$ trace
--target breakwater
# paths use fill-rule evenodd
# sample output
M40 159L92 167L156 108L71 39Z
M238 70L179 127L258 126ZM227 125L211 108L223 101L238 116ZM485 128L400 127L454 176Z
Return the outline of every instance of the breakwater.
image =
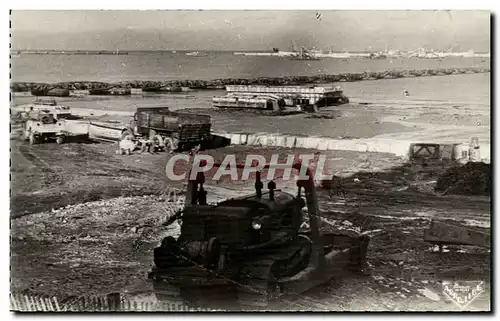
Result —
M139 80L111 83L92 81L73 81L54 83L12 82L10 87L12 92L47 91L56 88L70 90L90 90L116 88L139 89L146 88L169 87L188 87L192 89L225 89L225 85L263 85L278 86L316 84L363 81L368 80L437 76L479 73L490 73L490 68L472 68L425 69L421 70L391 70L380 72L346 73L327 75L278 77L242 78L230 78L207 80L177 80L155 81L143 81Z

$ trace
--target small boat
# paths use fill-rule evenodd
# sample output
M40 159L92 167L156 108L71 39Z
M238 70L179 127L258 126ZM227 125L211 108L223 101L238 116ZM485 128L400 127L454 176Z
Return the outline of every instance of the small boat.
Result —
M122 131L127 127L120 122L114 121L90 121L89 124L89 138L98 140L109 141L119 141L122 137Z
M67 89L63 88L42 88L40 89L35 89L31 90L31 94L34 96L43 96L62 97L69 97L71 92Z
M193 52L186 53L186 56L203 57L208 56L208 54L203 52L195 51Z

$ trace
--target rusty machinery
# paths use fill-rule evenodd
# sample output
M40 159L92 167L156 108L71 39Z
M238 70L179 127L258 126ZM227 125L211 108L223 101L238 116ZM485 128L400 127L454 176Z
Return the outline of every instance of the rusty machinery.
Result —
M307 168L308 180L297 180L298 190L296 196L277 189L274 181L269 182L265 192L260 172L256 172L255 193L223 201L213 205L208 205L203 185L205 178L203 173L199 173L196 178L189 180L185 206L182 212L181 234L178 238L166 237L154 251L154 267L149 276L153 283L157 299L168 301L173 292L195 302L201 302L222 295L222 301L228 302L234 298L239 308L266 308L269 302L284 295L300 293L324 283L346 271L362 271L365 267L369 237L349 231L340 231L333 233L324 233L320 230L319 211L315 188L311 170ZM302 211L306 205L310 225L307 231L301 231ZM303 165L295 162L293 169L300 170Z

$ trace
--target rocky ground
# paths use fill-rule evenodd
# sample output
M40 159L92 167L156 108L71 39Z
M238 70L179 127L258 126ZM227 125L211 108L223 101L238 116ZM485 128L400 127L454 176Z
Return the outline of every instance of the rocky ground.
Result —
M30 145L13 137L11 144L11 292L63 296L71 295L100 295L114 292L147 295L152 291L145 277L152 266L152 250L165 235L179 233L177 224L165 229L161 225L176 206L166 201L165 191L170 187L183 189L183 182L169 182L165 176L165 165L170 156L165 154L149 154L117 155L113 144L82 143ZM439 175L454 164L411 163L388 154L329 151L325 153L329 158L336 174L343 177L347 197L330 196L329 190L319 190L318 195L325 227L331 225L357 229L372 235L368 257L372 272L370 276L336 279L317 289L279 301L275 308L292 310L355 310L388 311L408 310L459 311L458 307L443 295L441 281L452 280L480 280L486 282L486 293L468 306L468 310L489 310L490 261L488 250L449 246L443 254L435 252L432 245L423 242L423 233L432 218L457 221L490 229L490 199L486 196L456 196L433 192ZM252 182L235 184L223 180L218 183L208 182L209 197L221 199L252 189ZM217 159L234 152L239 160L247 153L259 152L269 156L272 152L289 153L286 149L251 149L239 146L207 151Z

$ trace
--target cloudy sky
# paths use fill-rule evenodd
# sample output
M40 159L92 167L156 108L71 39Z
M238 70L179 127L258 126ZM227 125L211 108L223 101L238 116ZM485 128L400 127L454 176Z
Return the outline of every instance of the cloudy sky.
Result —
M283 50L290 49L293 44L332 50L382 50L388 48L407 50L422 47L444 49L490 51L490 12L484 11L330 11L315 11L13 11L11 15L12 49L110 50L269 50L275 46ZM318 20L317 13L322 14Z

